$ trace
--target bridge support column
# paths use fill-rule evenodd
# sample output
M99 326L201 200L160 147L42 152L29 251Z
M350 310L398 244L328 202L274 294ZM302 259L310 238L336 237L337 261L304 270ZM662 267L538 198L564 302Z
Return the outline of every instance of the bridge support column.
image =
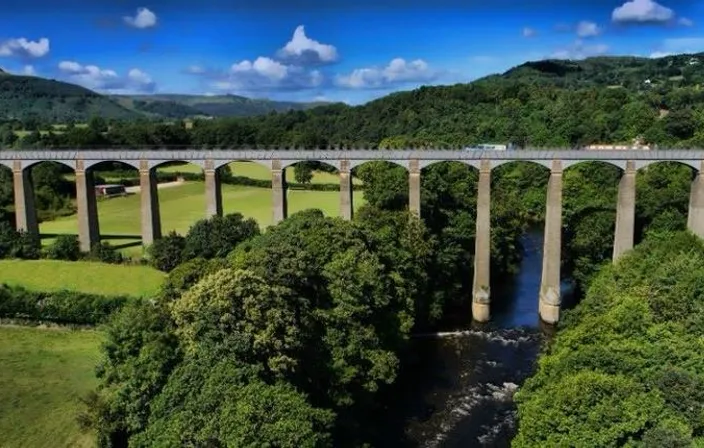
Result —
M287 217L287 187L286 182L285 169L282 169L280 160L272 160L272 182L273 204L273 224L277 224L282 221Z
M141 214L142 244L145 246L152 244L155 240L161 238L161 225L159 203L156 173L149 166L148 161L140 160L140 175Z
M223 212L222 205L222 194L220 173L214 167L213 161L209 159L205 161L204 175L205 183L206 205L206 217L209 218L213 216L222 216Z
M31 173L30 168L23 169L21 161L13 161L13 176L14 198L16 229L19 231L24 231L35 235L39 235L39 231Z
M85 169L83 160L77 160L76 165L75 177L78 223L78 235L81 252L89 252L95 244L100 243L100 237L98 215L93 172Z
M482 159L479 173L475 241L474 267L472 313L473 320L480 322L487 322L490 318L490 249L491 245L490 224L490 201L491 179L491 161Z
M691 185L687 227L691 232L704 239L704 178L702 178L702 169L704 169L704 161L700 167Z
M625 170L619 182L614 240L613 255L612 259L615 261L624 253L632 249L634 244L635 222L636 182L636 171L634 161L627 161Z
M414 216L420 217L421 211L421 181L420 176L421 174L418 159L411 159L409 165L409 210Z
M558 160L553 160L547 192L542 270L539 303L539 313L542 320L550 325L558 322L559 318L561 300L560 283L562 212L562 163Z
M340 177L340 216L346 220L351 220L353 216L353 195L352 180L349 160L342 160L340 163L340 169L339 173Z

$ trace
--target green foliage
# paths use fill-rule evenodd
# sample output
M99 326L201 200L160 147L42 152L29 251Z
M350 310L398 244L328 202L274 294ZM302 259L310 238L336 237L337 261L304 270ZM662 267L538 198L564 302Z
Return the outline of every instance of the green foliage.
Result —
M45 253L46 257L50 259L59 260L75 261L79 259L81 255L78 239L76 235L59 235L50 246L46 248Z
M259 227L255 220L250 218L246 219L239 212L222 216L218 215L196 222L189 230L186 236L182 256L184 260L200 257L208 259L224 257L241 242L260 234Z
M167 302L171 302L177 299L203 278L208 275L216 272L229 266L223 259L217 259L207 260L203 258L195 258L179 265L170 272L161 289L160 297Z
M109 242L101 242L96 244L92 247L90 252L87 257L88 260L100 261L105 263L118 264L124 262L125 259L123 255L113 247L111 246Z
M561 328L547 354L540 359L538 372L528 380L516 396L519 406L519 433L514 442L516 446L620 446L629 441L636 446L692 446L693 440L704 436L704 347L702 336L704 319L704 242L691 234L666 232L652 234L633 251L625 256L615 265L604 268L593 281L584 300L573 310L567 313Z
M170 272L182 262L182 254L187 240L182 236L173 231L165 236L157 240L148 248L150 264L161 271Z
M60 291L44 292L32 291L19 287L11 287L0 283L0 317L12 319L22 319L36 321L46 321L64 324L94 325L105 322L113 312L120 309L127 302L135 299L122 296L104 296L64 290Z

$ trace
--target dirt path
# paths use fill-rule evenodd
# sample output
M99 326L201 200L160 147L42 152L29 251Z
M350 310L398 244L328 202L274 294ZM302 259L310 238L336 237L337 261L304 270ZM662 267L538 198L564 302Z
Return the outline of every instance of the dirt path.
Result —
M158 189L174 187L177 186L182 185L186 182L184 181L176 181L172 182L168 182L156 184ZM137 186L133 186L127 187L125 189L127 193L139 193L140 191L140 187L138 184Z

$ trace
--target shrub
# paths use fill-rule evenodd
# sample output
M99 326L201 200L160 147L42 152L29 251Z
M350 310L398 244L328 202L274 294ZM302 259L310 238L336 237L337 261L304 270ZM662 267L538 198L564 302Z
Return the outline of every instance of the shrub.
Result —
M199 257L208 259L217 258L223 258L240 243L260 234L260 230L256 221L251 218L245 219L240 212L223 216L216 216L196 222L189 230L185 240L185 246L183 252L183 259L188 260Z
M0 317L14 319L24 319L42 321L47 321L64 324L94 325L105 322L112 313L120 309L130 300L140 300L124 296L104 296L64 290L52 292L44 292L32 291L19 287L13 287L0 283Z
M107 242L100 242L102 243L95 244L88 255L88 259L101 262L114 264L118 264L123 263L124 259L123 255L119 252Z
M150 257L149 261L152 266L164 272L170 272L180 264L182 260L182 255L186 239L182 236L173 231L167 235L155 241L148 249Z
M47 258L57 260L61 260L76 261L81 257L79 242L76 235L59 235L51 245L44 251Z

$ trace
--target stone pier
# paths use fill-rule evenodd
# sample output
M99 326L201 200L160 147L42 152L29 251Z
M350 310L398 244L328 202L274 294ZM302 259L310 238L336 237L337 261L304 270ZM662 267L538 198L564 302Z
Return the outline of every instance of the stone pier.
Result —
M490 160L482 160L480 164L478 188L475 241L472 316L475 321L486 322L490 320L490 249L491 245L490 220L491 164Z
M213 160L206 160L204 170L206 202L206 218L209 218L213 216L222 216L223 212L222 201L222 195L221 180L219 171L214 168Z
M612 260L615 261L624 253L632 249L634 244L635 222L636 182L636 170L634 161L626 161L626 167L619 183L618 192L613 254Z
M94 179L93 172L85 169L83 160L77 160L75 174L76 197L78 221L78 235L81 252L89 252L94 245L100 242L99 224Z
M287 217L287 188L285 174L285 169L282 169L280 160L272 160L272 170L273 216L273 224L277 224L282 221Z
M702 172L704 169L704 162L702 162L691 185L687 227L691 232L704 239L704 180Z
M421 182L420 178L421 174L418 159L411 159L409 165L409 211L414 215L420 217L421 211Z
M152 244L155 240L161 238L161 225L156 173L153 169L150 169L149 164L147 160L141 160L139 172L140 178L141 214L142 244L145 246Z
M16 227L18 231L25 231L37 235L39 234L38 222L30 167L23 169L22 161L14 161L13 166L13 180Z
M539 313L542 320L547 323L554 324L558 322L559 318L561 300L560 281L561 249L562 214L562 163L558 160L553 160L547 192L542 271L539 298Z
M340 178L340 216L346 220L351 220L353 216L353 190L352 179L349 160L342 160L340 163L340 168L339 172Z

